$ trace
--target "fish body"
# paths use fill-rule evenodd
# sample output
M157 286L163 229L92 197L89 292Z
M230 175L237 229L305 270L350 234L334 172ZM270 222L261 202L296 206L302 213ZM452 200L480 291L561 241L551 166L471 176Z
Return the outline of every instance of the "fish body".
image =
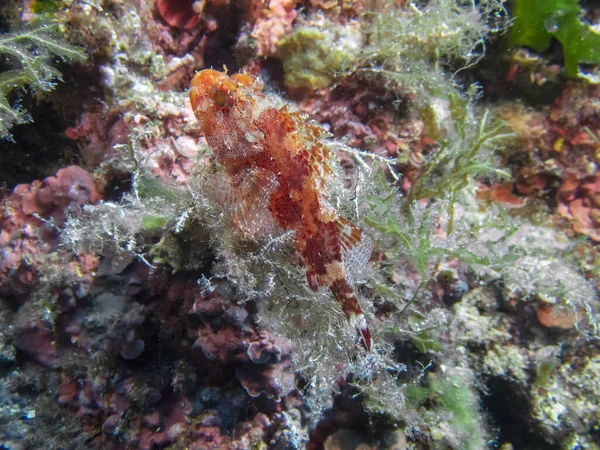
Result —
M207 142L217 160L224 168L224 173L213 184L215 198L225 212L244 233L250 236L265 236L280 228L294 231L294 242L305 266L308 284L315 293L320 287L328 287L341 306L350 323L356 328L362 344L369 351L371 346L371 336L364 316L353 290L353 275L365 268L371 253L371 242L362 232L347 220L339 216L327 200L325 182L331 171L327 163L330 157L330 149L322 143L329 133L317 124L307 122L305 115L291 111L285 106L279 108L262 93L258 80L247 74L229 75L210 69L197 72L192 82L190 93L191 104Z

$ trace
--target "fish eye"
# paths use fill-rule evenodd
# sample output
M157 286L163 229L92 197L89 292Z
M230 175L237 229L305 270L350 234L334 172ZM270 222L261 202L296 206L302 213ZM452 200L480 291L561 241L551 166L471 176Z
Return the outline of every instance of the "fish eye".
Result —
M229 100L229 95L226 93L222 91L216 91L213 97L214 100L216 104L220 107L222 107L226 106Z

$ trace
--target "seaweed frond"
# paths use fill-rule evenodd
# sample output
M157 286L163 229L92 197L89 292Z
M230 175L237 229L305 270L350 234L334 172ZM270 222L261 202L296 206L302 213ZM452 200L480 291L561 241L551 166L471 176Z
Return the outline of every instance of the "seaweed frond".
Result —
M85 60L87 56L83 49L69 44L60 36L58 23L45 20L36 20L17 31L0 34L0 55L7 59L14 69L0 73L0 138L11 139L10 130L13 125L29 122L31 118L27 112L17 104L11 104L8 96L15 89L28 87L32 91L49 91L55 88L56 82L61 80L62 74L52 64L52 58L56 56L68 62Z
M453 211L455 194L466 187L475 177L488 176L510 179L510 173L506 170L498 168L494 159L497 152L503 148L503 143L509 138L513 137L513 134L505 132L505 123L489 121L489 111L485 110L477 123L470 117L468 106L464 104L462 108L449 107L453 111L459 110L463 112L455 117L453 122L455 126L453 139L440 139L440 147L423 165L423 173L414 183L409 192L408 199L405 205L405 212L413 205L414 201L429 198L449 198L448 211L449 218L448 227L448 234L452 234L453 224Z
M585 21L586 10L579 5L579 0L549 0L545 1L533 0L519 0L514 2L513 14L515 18L508 41L509 46L514 48L522 46L530 47L539 52L545 51L549 47L553 36L562 44L565 67L569 76L574 78L581 77L595 83L599 82L597 74L587 74L581 70L580 64L600 64L600 34L595 26Z

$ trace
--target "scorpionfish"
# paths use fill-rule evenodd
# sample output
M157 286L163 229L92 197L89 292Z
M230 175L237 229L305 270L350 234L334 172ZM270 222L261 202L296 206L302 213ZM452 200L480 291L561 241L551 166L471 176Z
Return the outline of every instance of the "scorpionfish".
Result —
M339 216L326 198L326 179L332 172L328 162L331 151L323 142L331 135L316 123L308 122L305 114L289 111L287 106L279 107L262 92L261 83L251 75L242 73L231 75L210 69L199 71L193 78L190 93L191 105L209 147L225 170L211 183L215 200L244 234L255 237L268 235L279 228L293 231L295 246L305 267L309 287L316 292L321 287L327 287L340 304L346 317L355 328L363 347L369 352L371 345L371 336L365 318L353 289L353 277L368 264L372 248L370 239L349 221Z

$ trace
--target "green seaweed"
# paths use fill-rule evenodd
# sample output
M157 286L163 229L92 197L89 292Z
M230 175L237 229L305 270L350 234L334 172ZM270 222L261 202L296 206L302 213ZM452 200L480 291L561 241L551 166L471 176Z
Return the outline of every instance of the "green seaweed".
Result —
M37 14L52 14L56 13L59 9L61 2L54 0L34 0L32 4L32 10Z
M404 256L423 278L424 282L429 282L433 263L437 264L444 260L455 259L461 260L468 264L487 266L491 268L497 268L517 260L521 255L516 247L510 245L507 252L499 253L495 247L504 242L504 237L496 241L485 241L486 254L479 254L460 243L449 245L435 245L436 240L432 231L437 225L434 217L437 212L435 208L421 209L412 201L404 201L404 205L408 205L401 218L395 212L400 208L396 192L392 192L388 195L374 195L367 198L368 202L371 208L371 212L364 220L374 230L382 235L393 239L392 243L385 244L386 251L391 257ZM507 236L516 231L507 223L502 221L495 226L504 230ZM447 232L451 232L449 223Z
M148 215L143 217L142 222L142 226L144 230L149 231L156 231L160 230L164 227L167 222L166 218L152 215Z
M49 91L54 89L56 82L61 80L62 73L51 64L52 58L56 56L67 62L82 61L87 57L83 49L69 44L60 36L58 23L39 19L16 31L0 34L0 55L8 59L13 68L0 74L0 138L11 139L10 128L15 125L28 122L32 120L27 112L17 104L10 104L9 95L16 89L28 87L30 91Z
M452 123L457 135L449 139L440 140L440 147L431 158L424 163L423 172L411 187L406 205L405 210L417 200L428 198L449 198L448 214L449 212L448 235L453 232L453 214L455 194L467 186L474 177L491 175L510 180L510 174L505 170L497 168L494 159L495 154L500 148L502 142L513 135L504 132L505 124L501 122L489 123L489 112L485 111L477 124L473 123L469 118L467 106L459 107L454 107L451 100L450 109L454 119Z
M427 321L417 316L410 316L407 321L408 324L411 330L410 339L414 346L422 353L440 353L443 349L442 343L435 336L431 329L426 327Z
M478 401L467 376L458 370L451 373L428 374L425 387L417 386L411 386L410 399L416 403L422 403L428 400L430 405L426 408L432 411L438 417L442 418L449 428L434 425L430 431L433 440L440 444L444 443L453 448L480 449L485 447L484 440L484 434L481 426ZM434 443L434 448L440 448ZM441 448L448 448L443 444Z
M514 22L509 39L509 46L514 47L526 46L540 52L548 48L553 37L561 43L563 50L565 68L570 77L584 76L579 67L580 63L600 64L600 33L587 23L582 20L585 10L579 6L578 0L516 0L513 12Z
M403 212L408 217L417 201L425 199L443 202L448 217L447 232L450 236L454 228L454 213L456 197L477 177L510 178L508 171L497 168L496 155L503 147L504 141L513 135L506 132L504 123L491 119L487 110L478 118L473 106L479 94L478 85L471 85L464 93L447 73L448 68L456 72L476 64L485 52L485 38L504 29L506 12L501 1L487 0L475 3L452 0L435 0L420 9L413 3L403 9L392 7L387 11L370 13L360 20L368 36L366 46L355 68L348 72L382 84L388 89L402 96L413 93L408 102L419 114L424 123L427 135L436 141L436 147L423 157L423 162L419 164L419 175L413 182L402 206ZM437 249L430 249L424 240L424 251L415 253L420 258L427 252L440 253ZM488 264L486 260L476 261L473 255L463 251L460 255L476 263ZM393 223L388 221L387 228L401 240ZM408 154L399 154L398 162L410 160ZM425 257L419 265L423 268Z

